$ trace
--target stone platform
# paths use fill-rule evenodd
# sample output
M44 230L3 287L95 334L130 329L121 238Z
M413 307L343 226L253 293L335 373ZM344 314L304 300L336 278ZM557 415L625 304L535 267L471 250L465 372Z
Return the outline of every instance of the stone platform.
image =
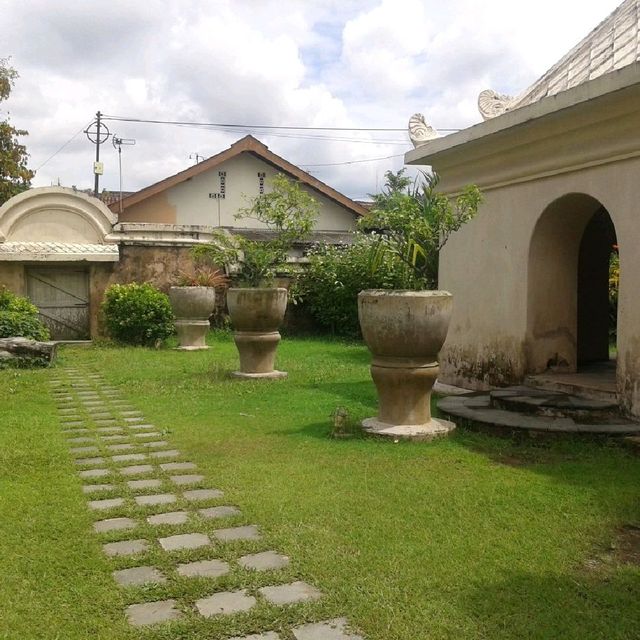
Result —
M519 432L587 434L592 435L620 436L640 435L640 423L629 420L618 413L616 404L607 400L588 399L565 393L521 386L516 386L487 392L471 393L443 398L438 404L439 411L459 422L464 420L471 426L484 429L492 433L511 434Z

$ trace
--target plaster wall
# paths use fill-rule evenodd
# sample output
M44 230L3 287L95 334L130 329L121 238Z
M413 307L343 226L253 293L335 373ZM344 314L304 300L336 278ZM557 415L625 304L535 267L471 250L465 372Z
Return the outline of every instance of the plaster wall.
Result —
M278 172L274 167L250 153L245 152L225 162L211 170L190 178L147 200L129 207L120 218L120 222L157 222L188 225L207 225L221 227L266 228L264 224L252 219L235 219L234 215L241 209L248 206L248 199L259 195L259 173L265 173L265 189L269 190L269 182ZM356 228L356 215L307 186L301 186L320 203L320 212L315 230L352 230ZM209 194L219 194L221 189L220 172L225 172L225 198L210 198Z

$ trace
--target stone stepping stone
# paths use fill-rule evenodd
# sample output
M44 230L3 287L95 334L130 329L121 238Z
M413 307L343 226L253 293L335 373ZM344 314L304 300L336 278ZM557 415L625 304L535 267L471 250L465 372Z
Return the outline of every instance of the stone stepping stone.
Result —
M138 475L155 471L154 465L144 464L146 465L134 465L121 468L117 470L121 473L120 474L128 476L133 475Z
M105 459L102 457L95 457L91 458L85 458L75 459L75 463L82 466L87 465L96 465L105 463Z
M178 511L176 512L171 512L154 515L147 517L147 522L152 525L181 525L186 523L189 515L188 512L182 511Z
M72 421L67 421L62 423L63 427L67 428L68 427L77 427L81 426L85 424L83 420L80 419L80 416L75 416L76 419Z
M141 416L137 416L139 417L127 417L123 418L124 422L131 423L139 423L143 421L143 417Z
M212 617L218 615L228 615L249 610L256 604L256 599L252 596L248 595L245 589L237 591L216 593L209 597L201 599L196 601L195 605L199 613L205 617Z
M138 539L136 540L128 540L117 542L107 543L103 545L103 550L106 555L110 557L134 555L145 552L148 548L148 541L144 539Z
M94 484L92 485L86 485L82 486L83 493L88 494L96 493L96 492L112 490L116 487L112 484Z
M309 601L317 600L322 597L322 593L314 587L302 581L297 581L292 583L282 585L262 587L258 590L268 602L275 605L285 605Z
M186 475L180 475L170 476L170 480L175 484L179 486L194 484L201 482L206 478L202 475L196 474L188 474Z
M173 471L192 470L197 468L196 464L189 462L175 462L171 463L166 463L160 464L160 468L165 471Z
M88 503L89 508L95 510L105 510L118 507L124 504L124 498L111 498L113 499L93 500Z
M81 437L76 437L70 438L68 439L68 443L78 444L90 442L95 442L95 439L91 437L83 436Z
M183 491L183 497L190 502L222 498L225 494L221 491L216 489L194 489L194 490Z
M117 422L115 419L111 418L109 419L98 419L94 420L95 424L99 426L106 426L113 425Z
M133 519L125 517L120 517L118 518L114 518L98 521L93 524L94 532L99 533L120 530L125 530L135 528L138 523Z
M347 631L347 620L343 618L336 619L322 622L306 624L291 630L296 640L364 640L362 636L352 634Z
M146 489L159 488L162 484L162 480L158 479L144 479L142 480L135 480L127 481L126 483L128 487L134 490Z
M240 540L259 540L261 536L256 525L248 525L246 526L235 527L215 530L212 535L219 541L226 542Z
M162 434L158 432L141 432L143 433L139 433L133 434L133 437L141 439L153 437L161 437Z
M128 427L131 430L150 430L148 429L154 430L156 429L155 425L149 424L129 424Z
M131 605L127 607L126 613L128 621L132 626L144 626L156 624L180 618L182 614L176 607L176 600L165 600L160 601Z
M94 478L103 477L107 476L111 474L111 469L90 469L86 470L80 471L78 475L82 478Z
M122 411L120 412L123 417L142 417L143 415L141 411L131 410L125 410L127 411Z
M288 566L290 561L289 557L279 554L274 551L266 551L259 553L246 555L238 558L238 564L246 570L261 571L277 570Z
M112 572L112 575L117 583L122 586L138 586L146 584L154 584L165 583L167 579L159 570L154 567L148 566L141 566Z
M95 421L96 420L104 420L115 421L115 419L112 413L108 412L103 412L99 413L90 413L91 418Z
M91 409L99 408L102 409L106 408L106 404L101 400L89 400L87 401L82 401L82 403L87 410L91 411Z
M100 433L114 434L115 433L123 433L123 429L124 428L115 426L113 427L104 427L96 428L96 431Z
M129 454L115 455L110 458L114 462L124 462L141 461L147 459L147 454L141 453L134 454Z
M71 435L79 433L88 433L90 430L87 428L72 428L70 429L62 429L62 433L66 435Z
M156 494L152 495L148 495L136 496L134 499L137 504L141 506L155 505L164 504L169 504L177 501L176 495L172 494Z
M216 578L227 574L230 570L228 563L223 561L214 559L215 560L206 560L182 564L178 564L177 569L177 573L184 577L201 577Z
M230 640L281 640L281 637L276 633L272 631L269 631L264 633L258 634L253 634L248 636L238 637L237 636L229 639Z
M100 449L96 446L86 446L84 447L76 447L70 448L70 453L75 454L80 454L97 453Z
M150 442L144 442L138 443L138 447L139 446L150 448L158 448L166 446L168 446L169 443L166 441L152 441Z
M154 451L149 453L148 455L153 458L159 459L179 457L181 454L181 452L177 450L168 450L164 451Z
M114 434L116 435L100 436L100 440L104 442L108 442L117 441L128 438L129 437L125 434Z
M218 506L214 507L197 509L200 516L206 519L216 519L241 515L241 510L234 506Z
M121 443L123 444L119 444L109 445L105 448L110 451L121 451L134 449L136 448L134 444L128 443Z
M173 551L185 549L194 549L210 545L210 540L207 535L199 533L189 533L187 534L182 534L161 538L158 540L162 548L166 551Z

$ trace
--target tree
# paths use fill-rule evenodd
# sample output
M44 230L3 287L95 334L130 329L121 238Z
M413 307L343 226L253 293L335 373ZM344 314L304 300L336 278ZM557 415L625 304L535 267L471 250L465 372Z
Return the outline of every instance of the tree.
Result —
M28 135L28 131L17 129L12 126L7 115L6 119L0 121L0 205L15 195L29 188L34 174L27 166L28 154L24 145L20 144L18 137ZM0 58L0 103L8 98L18 75L17 71L9 65L9 58Z
M438 175L421 172L413 184L410 178L406 177L403 169L395 173L389 171L385 173L386 182L382 193L372 196L374 200L371 212L360 220L360 229L382 231L382 241L390 251L406 265L406 288L436 288L438 280L438 256L451 234L475 216L482 197L477 187L472 185L466 187L454 200L436 191Z

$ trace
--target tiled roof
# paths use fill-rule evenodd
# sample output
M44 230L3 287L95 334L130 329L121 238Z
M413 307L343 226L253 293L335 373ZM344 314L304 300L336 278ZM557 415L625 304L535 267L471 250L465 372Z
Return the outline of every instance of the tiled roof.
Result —
M534 103L546 97L555 95L640 60L640 0L625 0L621 5L532 85L516 97L505 96L489 90L481 92L479 99L479 109L485 119Z

